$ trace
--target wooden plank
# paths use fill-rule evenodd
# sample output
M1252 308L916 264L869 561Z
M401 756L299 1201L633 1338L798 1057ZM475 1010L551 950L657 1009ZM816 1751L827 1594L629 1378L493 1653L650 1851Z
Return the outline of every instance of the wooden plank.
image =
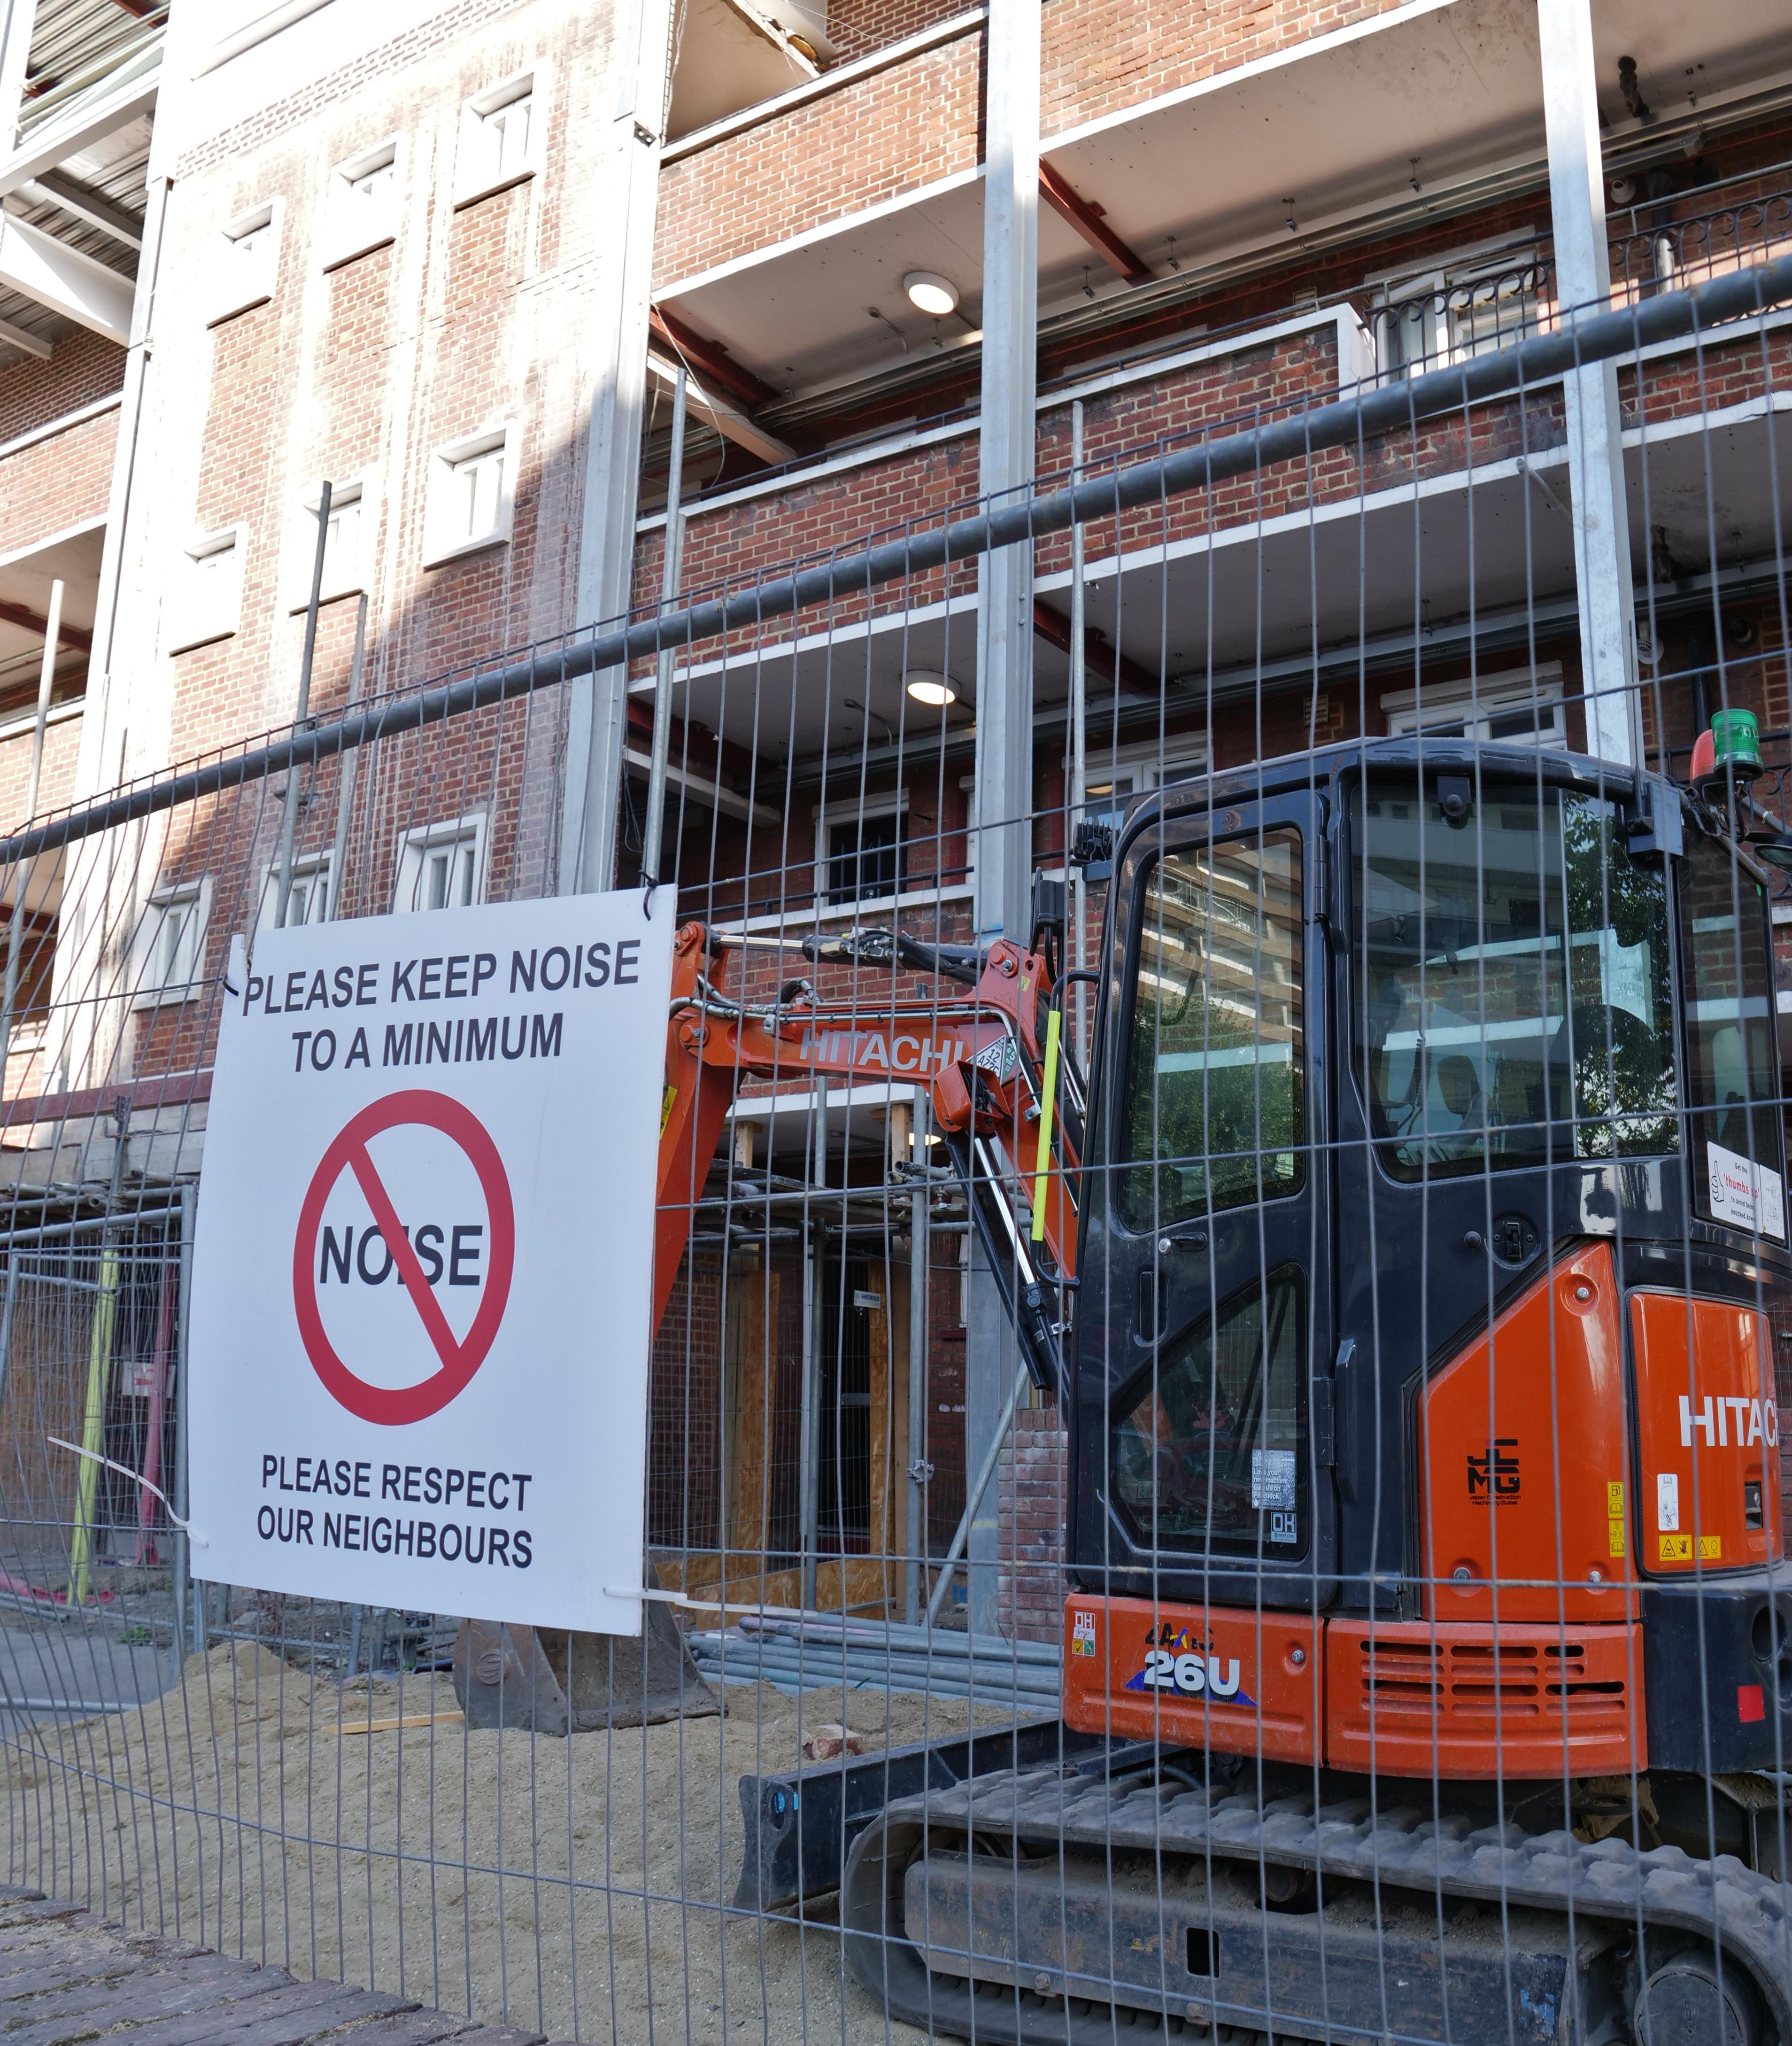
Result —
M736 1391L730 1463L731 1504L729 1543L731 1549L750 1554L764 1552L769 1499L769 1447L776 1375L780 1275L769 1271L744 1276L738 1283L741 1295L736 1368L732 1374Z
M58 2046L117 2028L125 2019L135 2028L162 2017L205 2018L208 2013L229 2009L232 2025L244 2023L243 2004L291 1986L283 1970L249 1971L214 1955L211 1963L181 1960L168 1968L141 1966L125 1976L36 1998L19 2010L25 2021L4 2032L7 2046Z
M545 2046L545 2035L508 2027L488 2027L469 2017L423 2008L415 2012L395 2015L356 2029L344 2046L437 2046L437 2042L453 2041L453 2046Z
M463 1725L464 1718L459 1710L441 1712L414 1714L361 1722L344 1720L333 1728L325 1728L326 1735L342 1738L436 1725Z
M255 1999L250 2009L227 2005L211 2012L165 2018L135 2029L124 2036L133 2046L305 2046L319 2033L353 2022L418 2009L416 2000L376 1994L329 1982L311 1982L279 1987ZM25 2035L5 2034L9 2046Z

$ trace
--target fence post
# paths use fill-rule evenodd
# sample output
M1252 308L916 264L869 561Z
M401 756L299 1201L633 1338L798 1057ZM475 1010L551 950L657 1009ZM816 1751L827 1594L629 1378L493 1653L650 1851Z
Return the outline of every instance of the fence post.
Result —
M178 1319L174 1361L175 1376L175 1447L170 1492L178 1517L173 1535L171 1647L174 1679L178 1681L183 1659L183 1647L191 1558L189 1534L185 1526L188 1509L188 1363L191 1288L195 1189L190 1181L180 1188ZM203 1653L197 1623L197 1589L195 1586L195 1651Z

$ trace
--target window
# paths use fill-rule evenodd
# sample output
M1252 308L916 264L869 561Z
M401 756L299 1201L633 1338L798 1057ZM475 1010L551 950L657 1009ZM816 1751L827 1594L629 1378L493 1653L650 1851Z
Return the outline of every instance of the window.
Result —
M1379 369L1385 376L1418 374L1507 346L1538 330L1540 322L1540 272L1533 264L1522 264L1491 272L1482 264L1405 280L1389 288L1374 317Z
M399 143L396 138L337 166L332 171L327 202L324 262L328 268L391 242L397 233L399 200Z
M481 901L486 820L483 813L424 827L407 836L401 850L394 908L397 913L470 906Z
M1301 843L1296 833L1285 830L1167 853L1150 863L1138 887L1135 998L1130 1030L1118 1206L1127 1227L1151 1231L1187 1217L1296 1192L1304 1181Z
M431 465L426 566L434 565L461 554L507 541L511 531L514 496L513 429L507 424L436 450Z
M1190 747L1185 743L1181 749L1160 755L1158 748L1098 751L1089 759L1085 782L1085 801L1081 815L1084 820L1119 831L1129 803L1136 794L1195 779L1208 770L1205 747Z
M1484 777L1466 811L1453 821L1443 813L1434 774L1379 778L1351 796L1354 986L1351 1003L1359 1082L1385 1169L1402 1180L1539 1166L1568 1159L1673 1153L1679 1148L1665 880L1629 858L1611 803L1574 792Z
M287 919L287 926L322 924L329 920L333 854L326 851L295 857ZM276 928L280 867L277 858L270 865L265 878L257 919L259 930Z
M1483 676L1472 685L1466 680L1429 685L1421 691L1389 692L1381 697L1389 735L1405 736L1422 731L1428 738L1467 739L1486 743L1563 747L1568 745L1560 663Z
M462 204L532 175L539 166L537 145L539 131L535 76L532 71L511 80L469 100L464 107L457 167L456 203Z
M902 894L906 882L908 863L907 797L905 793L869 797L862 805L856 801L829 805L818 812L816 892L834 905L887 898Z
M356 592L366 586L362 546L365 483L357 479L333 484L320 598L322 601ZM318 516L322 497L320 485L313 487L304 497L297 523L293 550L295 575L290 607L295 611L307 608L315 557Z
M132 949L131 989L135 1006L142 1008L186 998L202 973L205 938L212 883L208 880L156 890L143 912Z
M1307 1340L1302 1278L1297 1268L1281 1267L1235 1295L1195 1332L1171 1342L1144 1374L1117 1396L1112 1453L1114 1496L1145 1548L1292 1562L1308 1546L1310 1504L1305 1455Z
M234 526L195 539L177 554L169 589L165 648L170 653L183 651L234 634L240 626L243 562L246 543L246 527Z
M276 285L283 201L276 197L241 215L222 228L215 255L214 301L210 323L214 324L269 299Z
M1686 992L1687 1089L1698 1206L1713 1218L1786 1241L1779 1129L1781 1090L1772 969L1760 885L1717 841L1690 833L1678 880L1682 969Z

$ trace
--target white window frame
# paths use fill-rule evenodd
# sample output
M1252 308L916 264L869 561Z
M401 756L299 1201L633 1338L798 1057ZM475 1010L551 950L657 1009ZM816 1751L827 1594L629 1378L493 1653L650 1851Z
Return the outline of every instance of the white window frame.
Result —
M283 197L275 195L233 218L220 229L214 253L213 307L206 323L214 326L272 299L277 285L284 211ZM246 252L241 245L251 237L256 237L252 249Z
M466 100L461 110L453 203L457 208L534 177L544 166L543 149L545 67L536 64ZM525 98L530 102L529 137L526 149L507 168L494 167L487 160L491 137L488 123Z
M204 979L206 943L214 885L210 878L160 886L152 893L138 921L131 948L131 1006L137 1011L187 1001ZM171 959L160 960L170 913L177 909L195 913L183 920Z
M395 882L394 913L429 913L430 907L423 895L429 856L445 848L456 848L471 843L473 853L470 906L483 903L488 836L488 814L481 810L453 819L437 820L407 832L401 840ZM452 900L443 906L462 906Z
M248 542L247 524L237 523L192 537L176 554L171 603L164 635L164 651L171 654L185 652L235 635L241 629L242 594ZM233 555L233 564L214 583L200 580L219 572L200 568L201 562L228 550Z
M830 834L832 828L842 823L865 820L894 815L905 820L900 840L905 846L908 840L906 821L910 808L909 792L904 789L865 797L862 802L854 798L815 806L815 875L816 898L830 908L845 910L854 906L851 902L831 902ZM861 900L881 902L898 899L906 890L900 882L890 897L855 898L855 901Z
M332 167L326 195L322 268L331 269L395 241L402 211L407 155L404 137L399 133ZM353 185L390 164L393 174L387 194L372 203L353 192Z
M368 549L368 518L374 502L371 478L363 476L332 481L332 527L336 538L326 545L320 603L360 593L369 586ZM307 609L315 556L318 515L322 498L321 478L306 490L295 514L289 609L295 612ZM345 550L340 541L341 522L336 515L338 508L356 510L353 547Z
M495 423L478 433L435 448L430 455L426 493L424 567L432 567L472 553L510 542L513 524L518 435L515 420ZM503 457L495 524L481 534L467 535L458 531L458 466L478 457L500 450Z
M1531 299L1532 318L1520 324L1540 324L1536 261L1527 257L1523 243L1505 237L1491 245L1463 249L1425 272L1369 280L1381 285L1370 312L1377 367L1384 379L1417 373L1468 361L1501 343L1500 335L1488 337L1478 345L1464 342L1455 298L1466 292L1465 307L1473 307L1477 291L1521 272L1530 272L1530 290L1497 295ZM1430 299L1423 320L1413 322L1423 349L1395 355L1389 342L1397 308L1421 298Z
M1130 775L1133 786L1119 800L1121 811L1139 795L1204 775L1210 770L1210 750L1205 737L1191 735L1185 739L1172 739L1160 747L1155 741L1110 749L1100 747L1085 762L1085 791L1091 783L1097 787ZM1072 836L1090 807L1086 802L1083 811L1069 818ZM1104 812L1112 806L1112 797L1101 805Z
M1562 664L1551 662L1486 674L1431 685L1420 692L1411 689L1384 693L1380 699L1389 737L1412 737L1421 730L1419 707L1421 693L1427 716L1426 729L1437 724L1463 722L1466 740L1482 743L1569 748ZM1534 707L1540 713L1553 705L1555 715L1551 730L1493 736L1491 726L1502 712Z
M305 925L315 926L329 921L333 912L333 847L294 856L291 878L295 888L305 882L314 884L306 893ZM276 928L279 878L279 863L277 856L266 869L256 924L257 932ZM323 887L323 901L320 913L315 885L321 881Z

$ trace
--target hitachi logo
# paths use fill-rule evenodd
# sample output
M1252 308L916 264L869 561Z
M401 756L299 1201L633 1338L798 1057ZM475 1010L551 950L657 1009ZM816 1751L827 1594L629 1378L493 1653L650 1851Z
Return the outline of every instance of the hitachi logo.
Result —
M1777 1411L1775 1403L1736 1396L1705 1396L1702 1412L1694 1412L1689 1396L1680 1395L1679 1407L1682 1447L1693 1446L1695 1430L1703 1430L1705 1447L1731 1446L1730 1415L1734 1412L1734 1446L1747 1447L1764 1440L1769 1446L1777 1446L1778 1431Z

